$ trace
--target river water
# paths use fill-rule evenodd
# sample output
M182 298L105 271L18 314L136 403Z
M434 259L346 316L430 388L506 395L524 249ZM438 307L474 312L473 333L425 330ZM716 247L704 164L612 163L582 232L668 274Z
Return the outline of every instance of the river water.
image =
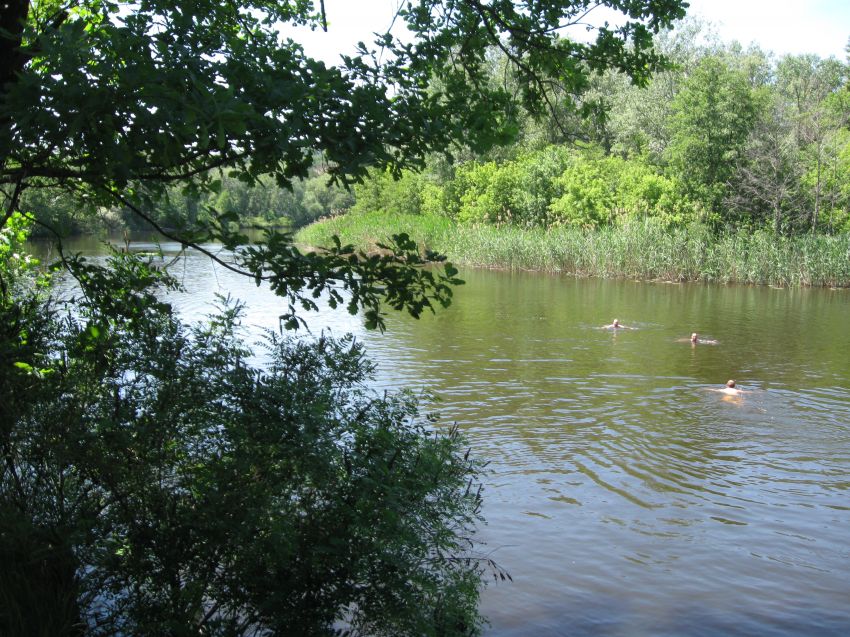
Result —
M452 307L418 321L393 315L386 334L366 332L360 318L326 310L309 318L312 331L355 332L379 366L378 388L425 387L440 396L437 408L446 423L457 422L469 438L476 454L491 461L484 491L486 524L480 531L484 550L512 574L513 582L492 582L483 593L482 609L491 622L486 635L654 636L679 635L827 636L850 633L850 291L588 280L531 273L466 271ZM173 298L187 319L208 313L215 293L230 293L248 303L248 325L275 328L281 305L270 293L213 266L208 259L191 253L174 271L192 293ZM746 392L735 398L712 391L733 377ZM598 329L615 318L637 329L614 332ZM719 343L693 346L686 339L693 330Z

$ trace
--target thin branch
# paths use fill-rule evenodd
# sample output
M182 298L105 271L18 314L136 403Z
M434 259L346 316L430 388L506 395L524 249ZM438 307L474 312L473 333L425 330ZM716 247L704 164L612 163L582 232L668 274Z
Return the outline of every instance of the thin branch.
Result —
M471 6L478 14L481 19L484 26L499 49L505 54L508 59L527 75L532 82L537 85L550 113L554 122L563 136L568 136L568 131L558 117L555 108L547 94L545 84L543 79L507 47L502 42L497 33L485 14L485 8L476 2L470 2ZM487 13L493 13L488 10Z
M251 278L258 278L255 274L233 265L224 260L213 252L205 248L196 242L190 241L169 232L161 226L149 216L123 196L106 186L101 184L100 189L120 203L128 208L135 214L148 223L154 230L163 236L182 245L195 249L223 267L237 274ZM259 280L269 280L271 277L267 275L260 275Z
M197 624L197 629L201 630L221 607L221 602L218 601L211 605L209 610L200 620Z
M85 181L96 182L103 176L100 171L91 172L63 167L42 166L38 167L29 166L6 170L0 174L0 183L14 183L22 173L27 177L40 177L60 180L71 179ZM140 173L134 176L133 180L143 180L167 183L189 179L200 174L226 165L236 160L244 158L248 154L244 151L236 154L225 155L193 168L182 168L182 172L167 173L168 167L161 171L148 173ZM193 162L204 153L197 153L192 156L187 157L184 164Z
M483 4L477 0L463 0L466 5L480 14L483 12L489 13L494 22L503 30L513 35L519 35L529 38L536 36L548 36L560 30L574 26L585 25L589 27L594 26L589 23L585 23L584 20L590 13L601 6L601 2L596 2L589 6L585 11L580 14L570 16L567 22L555 24L547 28L529 29L525 29L515 24L511 24L505 20L493 6Z

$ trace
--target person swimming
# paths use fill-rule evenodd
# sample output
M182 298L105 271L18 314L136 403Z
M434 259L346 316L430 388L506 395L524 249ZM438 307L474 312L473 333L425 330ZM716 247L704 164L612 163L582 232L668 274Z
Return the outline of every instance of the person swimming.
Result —
M715 391L727 395L732 396L736 396L741 394L746 393L746 391L738 388L735 380L729 379L723 388L712 388L711 391Z
M612 323L613 324L602 326L601 330L602 329L615 329L613 330L622 329L635 329L635 328L627 326L621 324L618 319L615 318Z
M678 339L679 342L689 342L694 345L699 344L703 344L714 345L718 344L718 341L713 339L700 338L697 332L691 334L690 339Z

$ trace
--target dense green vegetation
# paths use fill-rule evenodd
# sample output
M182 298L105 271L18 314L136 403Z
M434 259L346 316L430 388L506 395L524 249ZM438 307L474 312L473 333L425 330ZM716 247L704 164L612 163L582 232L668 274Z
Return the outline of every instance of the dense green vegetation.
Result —
M774 58L761 51L723 44L702 36L704 26L686 22L659 40L674 66L653 78L645 89L635 88L612 70L595 77L585 105L599 97L610 107L610 116L559 118L557 112L542 121L523 120L519 143L449 165L435 159L419 174L404 172L399 180L374 170L363 184L355 186L355 202L347 218L325 221L298 234L300 241L319 246L333 233L365 248L389 228L404 228L456 261L474 265L558 270L584 275L814 285L850 285L850 64L809 55ZM400 223L400 215L420 215Z
M683 229L695 222L706 224L714 233L769 228L776 234L793 235L810 232L832 234L850 231L850 73L848 62L805 55L776 58L762 51L716 41L705 25L686 21L660 36L659 47L671 65L638 88L616 69L586 77L586 91L578 100L559 89L539 96L553 107L542 112L526 103L504 127L514 127L515 142L485 151L471 143L456 149L452 163L439 154L424 155L411 171L394 165L358 172L350 190L331 182L335 169L312 170L282 186L261 175L254 180L211 174L210 187L202 192L184 186L165 188L142 209L162 227L182 229L195 227L225 214L242 226L300 227L316 219L348 213L378 212L445 216L462 223L549 228L568 226L587 229L619 227L637 220L656 219L667 229ZM93 211L74 209L72 200L52 190L29 189L22 204L56 229L92 228ZM492 48L483 71L494 91L514 87L519 80L504 71L509 59L503 51ZM108 227L144 228L145 221L125 206L100 207Z
M455 429L436 437L411 394L376 397L367 389L372 370L360 345L347 338L304 342L270 335L263 348L269 360L261 369L244 364L254 354L238 336L241 308L226 304L207 322L188 328L153 294L158 286L174 287L176 283L141 257L116 253L107 271L78 260L70 262L86 296L71 313L28 294L0 308L4 331L28 336L0 369L0 399L4 407L3 443L6 463L1 515L0 625L4 634L77 634L82 631L97 635L252 634L250 627L262 626L275 634L322 634L340 618L362 634L446 634L459 625L474 633L478 622L474 604L484 561L469 553L472 531L479 518L480 492L469 487L478 477L480 462L470 459Z
M840 240L802 238L808 234L839 235L850 232L850 73L847 62L808 55L775 58L759 50L716 41L704 25L684 21L658 41L672 65L638 89L616 70L590 77L586 94L572 107L558 91L548 97L558 106L534 120L527 110L516 112L516 142L484 152L465 145L455 152L454 163L432 154L415 170L371 169L350 189L329 182L327 170L315 171L284 188L262 175L253 184L224 175L212 181L213 187L201 193L182 187L168 187L145 208L146 215L168 229L191 228L225 215L243 227L300 227L316 219L370 213L446 218L461 225L453 234L478 240L432 244L459 262L499 267L534 267L595 275L806 284L848 285ZM22 203L55 229L143 228L147 223L126 206L100 207L101 220L55 190L30 189ZM772 257L749 258L750 250L736 256L747 264L709 258L740 242L768 241L776 236ZM564 242L596 252L593 267L567 256L571 250L550 248ZM640 245L645 239L658 244L632 249L628 258L611 258L611 244ZM300 234L301 242L326 245L333 232L319 230ZM505 58L495 49L488 68L491 84L504 70ZM441 225L437 219L394 228L416 234L422 226ZM374 221L376 230L387 224L368 215L343 227ZM521 241L511 240L516 228L537 229ZM374 246L342 231L345 239L369 250ZM465 226L482 224L499 230L467 231ZM566 228L600 231L592 240L585 232L567 232ZM694 242L709 244L710 250L688 250ZM596 108L601 100L609 108L606 115ZM827 251L813 256L813 246ZM481 242L491 236L491 248Z
M348 191L318 187L327 180L343 187L363 181L374 170L409 183L406 170L423 168L428 158L458 147L477 156L517 134L520 106L537 115L551 86L573 97L558 106L587 116L594 110L579 102L593 74L614 67L640 85L664 62L652 47L653 36L685 13L681 0L607 0L601 3L628 16L621 27L597 29L595 41L581 42L560 36L570 24L586 33L586 2L417 0L400 6L395 21L406 26L404 42L387 33L333 67L311 59L278 25L316 30L326 23L323 4L305 0L164 2L9 0L0 7L0 555L0 633L13 635L472 635L484 624L476 605L485 576L507 576L475 547L474 526L479 520L481 466L455 431L421 415L410 395L374 396L367 389L371 368L357 343L321 338L297 341L270 334L259 366L239 336L240 310L227 302L205 321L187 326L157 294L176 285L161 259L121 251L100 265L61 250L63 231L142 225L279 294L282 325L295 330L319 297L364 317L367 327L383 328L385 307L419 314L450 303L456 273L401 235L391 238L383 255L368 255L337 244L319 253L301 253L286 234L272 230L261 244L248 245L239 224L294 222L347 205ZM22 250L29 223L56 238L60 267L77 281L77 293L61 305ZM491 81L495 46L517 73L510 90ZM209 249L212 240L230 250Z
M850 281L850 233L823 235L778 236L768 229L744 230L717 235L705 224L695 223L682 227L667 228L652 219L592 230L571 227L541 228L522 228L510 225L475 225L459 223L443 217L420 215L387 215L382 212L343 216L307 227L298 234L299 239L310 245L324 245L335 235L355 245L374 246L395 233L405 231L422 246L452 256L454 262L474 267L536 270L606 278L624 277L647 280L730 282L787 286L847 286Z
M549 227L567 225L585 228L612 226L651 217L668 227L682 227L696 220L718 229L770 227L777 233L850 231L850 73L845 63L808 56L783 58L774 64L760 53L734 49L704 54L689 72L682 67L652 81L649 92L639 93L624 84L607 92L614 114L602 134L606 143L573 144L570 140L536 149L517 147L513 156L495 161L475 160L457 165L448 177L440 178L434 172L409 183L420 190L421 204L406 211L442 214L462 222ZM357 202L353 210L378 210L373 201L405 201L397 191L406 181L384 186L386 196L374 191L387 181L379 175L365 185L356 187ZM656 123L640 119L660 108L653 87L664 80L680 85L669 104L670 114ZM754 65L747 77L737 66ZM401 212L401 206L383 208Z

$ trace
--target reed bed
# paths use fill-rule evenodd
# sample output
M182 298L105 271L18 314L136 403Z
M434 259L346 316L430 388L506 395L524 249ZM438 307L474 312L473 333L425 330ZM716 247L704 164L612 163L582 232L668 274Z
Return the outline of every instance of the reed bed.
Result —
M824 235L778 236L768 231L738 232L716 235L702 225L669 230L649 221L591 231L567 227L522 229L512 226L471 225L457 224L445 218L431 216L366 214L341 216L311 225L297 234L298 241L311 245L329 245L331 235L337 234L344 243L351 243L368 250L397 233L406 232L423 247L445 253L453 263L476 267L561 272L579 276L652 280L691 281L800 286L850 287L850 234Z

